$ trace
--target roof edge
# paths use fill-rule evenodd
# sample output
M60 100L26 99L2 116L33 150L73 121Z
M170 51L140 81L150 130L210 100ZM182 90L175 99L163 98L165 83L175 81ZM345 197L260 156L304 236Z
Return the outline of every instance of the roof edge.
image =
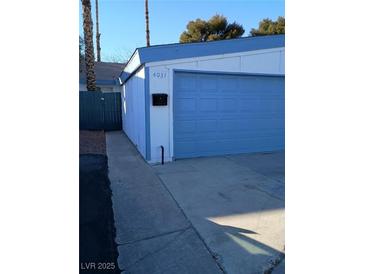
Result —
M148 47L147 46L135 48L138 49L145 49L161 47L165 47L182 46L191 46L205 44L222 43L235 41L239 41L253 39L266 39L269 37L285 37L285 34L272 34L274 35L269 35L251 36L239 37L235 38L219 40L203 41L199 42L179 43L181 42L164 44L152 45Z
M272 48L285 47L285 34L279 34L277 35L251 36L215 41L184 43L177 43L157 45L146 47L142 47L136 48L126 65L120 74L119 78L124 82L142 65L149 63L170 60L209 56L239 52L245 52ZM134 65L131 63L137 54L139 58Z

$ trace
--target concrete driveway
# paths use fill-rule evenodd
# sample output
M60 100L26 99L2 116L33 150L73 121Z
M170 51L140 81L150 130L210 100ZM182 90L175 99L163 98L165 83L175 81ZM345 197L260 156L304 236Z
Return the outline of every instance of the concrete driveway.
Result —
M264 154L249 154L180 160L162 165L150 166L145 162L125 135L119 132L108 132L107 137L107 150L116 232L116 240L119 254L118 263L122 273L145 274L195 273L204 274L227 273L231 274L284 273L284 152L279 152Z
M186 159L154 167L155 173L159 176L201 237L223 271L230 273L262 273L274 270L274 273L284 273L284 172L284 151L280 152L245 154L217 157Z
M116 232L116 242L118 250L118 264L123 274L144 274L148 273L155 274L185 274L189 273L210 274L219 274L223 272L190 222L150 165L145 162L132 144L122 132L108 132L106 136L109 173L109 177L111 184L113 208Z

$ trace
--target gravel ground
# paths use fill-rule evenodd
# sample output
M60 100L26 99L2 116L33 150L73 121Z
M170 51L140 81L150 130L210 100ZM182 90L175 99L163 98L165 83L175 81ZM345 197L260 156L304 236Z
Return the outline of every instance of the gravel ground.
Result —
M79 175L79 251L80 273L86 273L113 274L120 273L117 263L117 259L118 255L115 240L115 233L114 218L112 206L110 183L108 176L107 158L105 154L106 148L105 139L105 135L103 131L80 131L80 136Z
M80 130L79 133L79 154L95 154L106 155L106 146L105 135L104 131L98 131Z

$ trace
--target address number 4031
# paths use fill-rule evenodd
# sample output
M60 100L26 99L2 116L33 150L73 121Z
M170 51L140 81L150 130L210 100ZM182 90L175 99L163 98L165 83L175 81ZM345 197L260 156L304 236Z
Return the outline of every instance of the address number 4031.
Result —
M167 73L159 72L155 72L151 75L155 78L160 78L158 79L167 78Z

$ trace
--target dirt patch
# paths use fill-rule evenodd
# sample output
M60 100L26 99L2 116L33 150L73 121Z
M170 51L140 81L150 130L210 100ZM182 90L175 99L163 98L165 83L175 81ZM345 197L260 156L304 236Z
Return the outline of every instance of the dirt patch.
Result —
M106 155L106 142L105 135L104 131L98 131L80 130L79 133L79 154L95 154Z
M114 218L112 206L110 183L108 176L107 157L103 155L88 155L79 155L79 194L79 247L80 273L96 273L105 274L103 273L113 274L120 273L117 263L117 259L118 255L117 248L115 241L115 233Z

